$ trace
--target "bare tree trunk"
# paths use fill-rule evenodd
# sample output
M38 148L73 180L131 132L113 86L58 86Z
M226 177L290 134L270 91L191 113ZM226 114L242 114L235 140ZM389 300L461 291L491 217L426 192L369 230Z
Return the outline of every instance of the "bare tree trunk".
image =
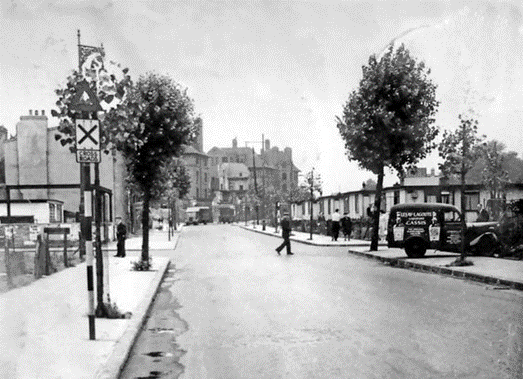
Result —
M96 317L107 317L107 310L104 301L104 276L103 255L101 243L101 205L100 190L99 163L94 163L95 175L95 185L94 183L95 191L94 201L95 207L95 246L96 268L97 299L97 307L95 313Z
M373 227L371 240L371 244L370 251L378 251L379 235L379 224L381 204L381 197L383 185L384 175L384 168L385 167L381 166L378 173L378 177L376 189L375 206L375 211L373 215Z
M144 193L143 203L142 216L142 262L147 262L149 259L149 208L150 194L147 189Z

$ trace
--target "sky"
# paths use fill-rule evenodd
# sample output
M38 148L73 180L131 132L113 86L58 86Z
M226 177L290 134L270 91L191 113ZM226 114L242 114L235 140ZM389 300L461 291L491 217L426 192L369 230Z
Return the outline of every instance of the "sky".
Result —
M205 152L214 147L230 147L235 137L240 145L260 149L262 134L273 146L293 148L293 162L304 174L313 169L322 176L324 194L360 189L362 182L375 176L347 159L343 141L336 126L336 119L352 91L356 90L362 75L361 70L372 54L380 55L390 42L404 43L416 59L424 61L431 70L430 78L436 83L439 106L436 123L442 130L457 128L458 114L473 109L481 134L504 143L508 150L523 154L523 7L519 1L321 1L294 1L46 0L5 0L0 5L0 39L3 49L0 59L0 121L13 135L20 116L27 115L29 109L45 110L48 116L56 100L55 89L64 85L66 78L77 65L77 29L81 31L81 44L98 46L103 43L107 58L128 67L134 79L149 71L168 75L186 88L204 122L203 138ZM437 152L420 163L420 167L437 168ZM384 185L392 185L398 180L393 171L387 171ZM49 126L57 125L58 120L50 117Z

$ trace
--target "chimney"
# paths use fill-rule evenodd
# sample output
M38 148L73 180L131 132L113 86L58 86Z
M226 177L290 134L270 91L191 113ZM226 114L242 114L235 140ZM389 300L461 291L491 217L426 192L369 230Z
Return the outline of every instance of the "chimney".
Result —
M232 141L232 146L233 148L237 148L238 147L237 142L237 138L234 138Z
M41 110L41 115L44 116L45 114L45 110Z
M271 140L267 139L265 141L265 150L270 150L270 141Z
M435 176L435 169L433 168L431 168L431 176Z
M35 110L35 116L38 116L38 110Z
M29 115L32 116L32 111L30 108L29 113Z

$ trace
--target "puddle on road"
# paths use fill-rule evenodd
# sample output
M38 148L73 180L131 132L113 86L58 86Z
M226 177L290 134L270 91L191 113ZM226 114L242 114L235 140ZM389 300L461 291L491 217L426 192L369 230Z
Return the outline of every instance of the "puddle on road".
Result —
M151 352L143 354L149 356L154 357L172 357L173 355L172 353L156 351L157 352Z
M134 378L136 379L150 379L161 378L161 376L165 373L158 371L151 371L148 376L142 376Z
M188 324L175 312L182 307L175 298L171 289L177 280L174 275L179 272L171 266L166 274L157 294L146 322L143 326L140 334L122 374L121 379L144 379L177 378L184 373L184 366L179 363L179 359L186 353L176 342L176 338L188 330ZM156 351L151 351L152 346Z
M172 328L150 328L146 330L156 333L160 334L163 333L175 333L174 329ZM164 318L162 318L162 320L167 320Z

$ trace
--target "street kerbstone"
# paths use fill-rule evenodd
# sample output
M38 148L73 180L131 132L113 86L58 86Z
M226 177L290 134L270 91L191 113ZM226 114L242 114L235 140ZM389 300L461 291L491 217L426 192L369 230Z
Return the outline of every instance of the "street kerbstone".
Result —
M150 309L155 298L161 283L170 265L170 260L168 260L159 267L157 272L146 293L142 302L136 312L132 317L124 334L118 341L110 356L107 361L96 375L96 379L118 379L123 369L135 342L140 333L142 327L145 322Z

